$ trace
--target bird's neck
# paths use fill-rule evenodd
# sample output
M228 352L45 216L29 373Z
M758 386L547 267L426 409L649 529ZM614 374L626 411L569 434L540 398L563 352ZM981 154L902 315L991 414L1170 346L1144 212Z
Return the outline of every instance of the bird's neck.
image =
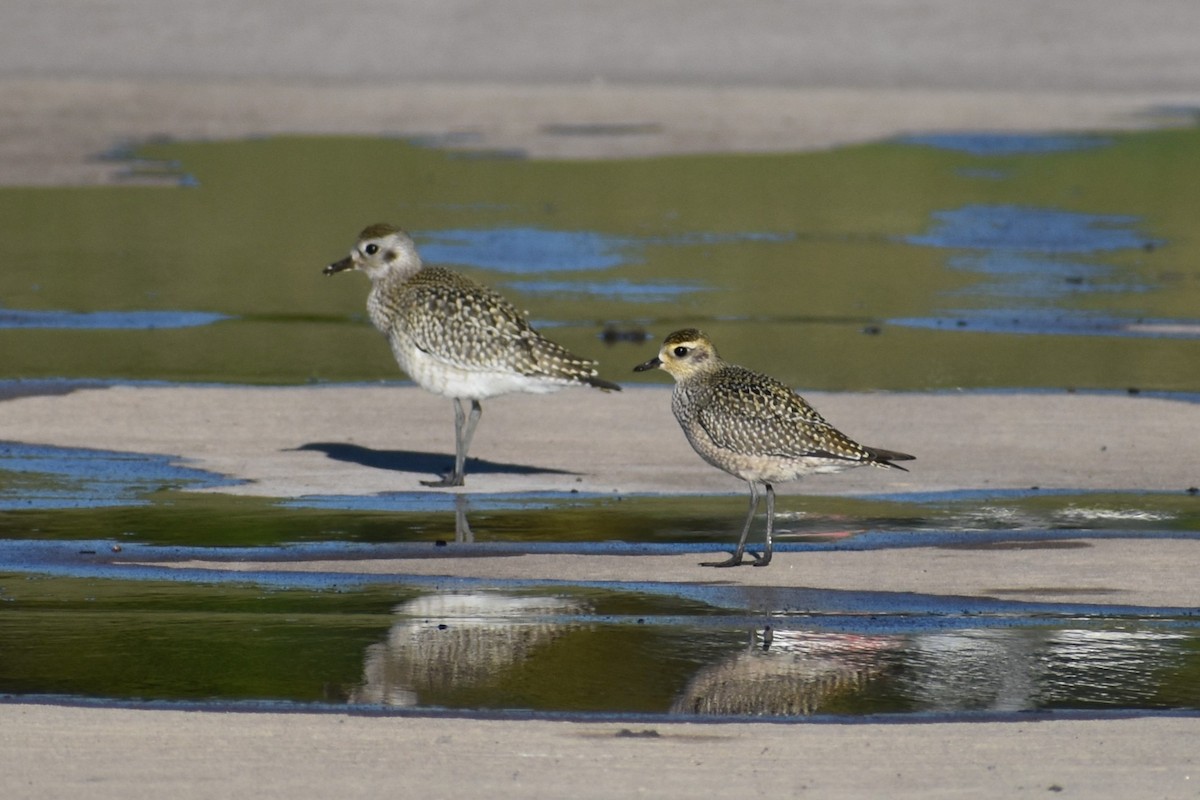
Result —
M693 362L692 367L685 375L681 375L678 379L680 383L700 381L728 366L719 356L712 354L706 356L703 360Z
M367 304L368 314L375 326L380 330L385 332L391 328L393 320L397 315L397 306L401 292L401 287L420 270L420 265L414 270L391 269L377 275L371 275L372 288L368 296Z
M423 264L417 260L415 264L401 266L393 264L388 269L371 275L372 285L377 291L399 286L405 283L423 269Z

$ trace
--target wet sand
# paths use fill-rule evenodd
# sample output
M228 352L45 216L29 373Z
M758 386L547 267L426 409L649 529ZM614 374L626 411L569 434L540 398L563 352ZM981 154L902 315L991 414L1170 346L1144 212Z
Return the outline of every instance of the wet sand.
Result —
M1189 122L1200 103L1200 5L1165 0L1159 3L926 0L912 4L766 3L692 2L685 11L668 2L649 12L623 1L562 11L528 0L492 12L465 4L396 3L405 35L375 19L376 4L317 2L296 16L288 3L264 3L229 27L229 9L215 0L179 5L133 0L103 6L69 0L58 3L16 2L0 14L0 186L70 185L112 182L124 166L96 156L151 136L221 138L274 133L428 135L462 147L518 149L537 157L580 158L815 148L915 132L1112 130ZM1089 797L1196 796L1195 717L948 724L655 724L656 737L619 737L624 724L287 714L212 713L0 704L0 789L6 797L376 796L393 789L417 796L780 796L1000 797L1062 791ZM248 482L220 490L274 496L407 491L427 474L402 468L412 453L447 453L451 430L448 402L412 390L372 387L292 389L122 387L0 402L0 439L162 453ZM912 473L863 470L789 486L787 493L874 493L1041 487L1181 491L1198 480L1196 448L1179 449L1179 432L1198 430L1196 404L1118 396L948 395L812 395L829 419L867 442L918 454ZM471 479L468 491L741 492L738 483L699 462L669 415L664 388L609 395L572 390L549 398L508 398L489 404L472 454L489 461L564 470L526 475L497 472ZM1195 588L1180 565L1197 563L1190 542L1111 542L1069 550L785 554L768 570L726 570L718 579L973 594L1010 591L1023 599L1089 595L1095 602L1195 606ZM716 580L688 559L447 559L356 567L501 576L620 578L649 570L681 580ZM638 438L598 439L583 458L565 443L613 418L637 423ZM390 458L387 470L330 456L348 445ZM74 48L57 46L63 30L87 31Z
M237 562L191 560L143 563L147 566L238 572L308 572L472 578L519 585L523 581L629 585L653 583L736 584L757 587L800 587L822 591L909 593L946 597L969 597L1037 603L1053 603L1175 609L1187 614L1200 611L1200 589L1194 582L1195 564L1200 563L1200 542L1168 540L1149 545L1142 539L1095 540L1085 535L1050 543L1006 542L979 545L920 547L861 552L777 552L768 569L717 571L699 562L724 559L730 550L680 555L583 555L529 554L487 558L475 550L468 556L420 551L409 558L338 559L291 562L250 560ZM743 506L730 504L731 543Z
M922 88L746 87L566 85L510 86L482 82L342 85L281 81L135 81L119 78L7 78L0 72L0 110L12 110L0 117L0 185L33 186L101 184L120 180L128 164L105 156L130 143L162 137L182 139L229 139L268 134L402 136L425 137L451 149L520 152L536 158L598 159L698 153L802 151L935 131L976 132L1059 132L1135 130L1189 123L1192 116L1179 110L1200 107L1200 91L1092 92L930 89Z
M0 440L165 455L175 463L236 481L199 490L278 499L430 491L419 482L435 477L429 466L450 467L453 430L450 402L411 385L302 387L111 387L9 399L0 418ZM1165 492L1183 495L1200 473L1200 450L1178 447L1180 431L1200 430L1200 403L1120 394L1007 393L808 393L808 398L830 421L867 442L917 455L907 471L866 468L779 485L780 511L803 511L806 495L925 495L963 491ZM451 549L434 558L284 563L177 562L166 566L239 571L262 569L328 571L524 580L731 582L754 585L1000 597L1033 601L1200 608L1200 593L1190 575L1200 556L1200 542L1090 539L1082 532L1077 542L1000 549L910 548L869 552L780 553L770 568L715 571L697 565L720 555L529 555L499 558L455 557ZM728 493L730 541L744 508L745 484L707 465L692 452L670 412L670 386L634 385L617 394L575 388L550 395L504 397L487 402L471 453L486 463L457 493L478 494L582 492L596 495Z
M87 0L16 0L0 12L0 185L63 185L111 182L126 165L97 157L148 137L227 138L280 133L428 136L454 147L521 151L540 158L604 158L686 153L780 151L818 148L932 131L1068 131L1132 129L1192 122L1200 105L1200 7L1185 0L1133 4L1110 0L1009 0L999 5L985 0L868 0L851 6L819 0L736 3L729 0L669 0L649 7L635 0L616 0L600 5L518 0L494 6L461 0L443 3L393 0L381 25L379 4L368 0L307 2L299 15L289 3L267 2L231 17L225 0L200 0L180 6L137 0L97 5ZM87 30L71 47L58 46L62 31Z
M1194 748L1197 720L1177 718L908 724L708 724L475 720L339 715L219 713L0 705L0 790L9 798L45 797L136 800L140 798L253 796L262 798L379 797L383 792L430 799L485 795L492 798L747 797L893 798L1054 796L1095 797L1194 797L1199 779Z
M181 385L96 388L6 400L0 418L0 440L164 455L240 482L211 489L231 494L284 498L430 490L420 484L453 465L453 419L450 401L411 386L242 387ZM1200 430L1200 403L1121 394L1023 393L803 393L831 423L864 443L916 455L908 471L865 468L778 485L780 495L933 493L971 490L1186 491L1200 477L1200 450L1178 447L1180 431ZM618 393L573 388L549 395L511 395L488 400L469 454L488 466L468 478L464 493L540 492L745 494L745 484L698 459L670 412L670 386L631 385Z

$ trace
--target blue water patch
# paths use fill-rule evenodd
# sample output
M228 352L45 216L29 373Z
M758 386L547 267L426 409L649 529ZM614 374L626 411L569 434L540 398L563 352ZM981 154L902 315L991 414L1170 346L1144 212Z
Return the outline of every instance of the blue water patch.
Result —
M956 170L955 174L965 178L978 180L997 181L1005 180L1009 177L1010 173L1006 170L974 167L965 167Z
M107 507L145 504L144 495L166 488L227 486L237 482L204 470L181 466L171 456L7 442L0 442L0 510L16 510Z
M1082 254L1157 246L1161 243L1150 240L1134 228L1140 219L1127 215L1102 215L1017 205L988 205L976 204L934 213L935 227L923 234L906 237L908 243L927 247L1061 254Z
M284 500L279 503L280 508L358 511L416 512L440 512L460 510L479 511L534 510L562 507L566 504L611 497L603 493L581 492L572 493L536 492L513 494L448 494L444 492L387 492L370 495L307 495L293 499Z
M960 250L946 260L948 268L977 273L988 278L972 286L955 290L952 294L983 296L1002 300L1007 308L944 311L927 317L894 319L896 325L948 330L970 330L978 332L1195 338L1189 321L1150 320L1119 314L1100 315L1054 307L1062 298L1087 293L1129 294L1157 288L1131 270L1092 259L1100 255L1121 251L1153 251L1163 244L1138 231L1139 217L1114 214L1103 215L1028 206L975 204L933 213L933 224L927 232L905 238L911 245ZM1012 308L1013 300L1025 305Z
M643 262L645 248L651 246L705 246L751 242L784 242L795 238L789 234L747 232L730 234L696 233L673 236L637 238L607 235L591 231L564 231L525 227L511 228L457 229L416 233L424 259L428 262L473 267L507 273L520 274L603 270Z
M985 253L956 256L948 259L947 264L951 268L999 276L1035 276L1065 280L1081 276L1096 277L1112 271L1110 267L1076 260L1042 258L1019 253L1013 254L990 251Z
M445 230L421 234L423 258L429 262L469 266L509 273L526 273L607 269L638 260L638 246L634 240L585 231L557 231L534 228L495 228L478 230Z
M903 327L971 332L1017 334L1074 335L1140 338L1200 339L1200 320L1134 318L1082 312L1073 312L1050 309L970 309L935 316L892 318L887 323Z
M905 136L898 139L900 144L928 147L959 152L975 156L1010 156L1047 154L1096 149L1110 146L1114 142L1110 137L1090 135L1040 135L1013 133L944 133Z
M531 294L554 294L583 296L641 303L669 301L683 294L708 290L704 286L693 284L637 283L626 280L618 279L604 282L540 281L516 281L506 284L511 288Z
M992 276L995 280L958 290L953 294L975 294L1026 299L1035 302L1047 302L1069 294L1107 292L1120 293L1143 292L1151 288L1148 284L1132 280L1128 275L1121 275L1110 265L1091 263L1080 260L1045 257L1016 253L990 251L980 254L966 254L953 257L946 261L948 268Z
M110 311L76 312L49 310L0 309L0 329L87 329L142 330L168 329L203 326L230 319L228 315L218 313L178 311Z

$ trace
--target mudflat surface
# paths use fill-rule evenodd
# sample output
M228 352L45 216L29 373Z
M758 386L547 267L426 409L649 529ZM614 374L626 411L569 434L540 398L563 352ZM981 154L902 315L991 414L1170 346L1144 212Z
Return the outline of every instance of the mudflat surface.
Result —
M168 455L185 464L241 481L214 491L270 497L328 494L360 495L401 491L428 491L420 484L453 465L452 403L412 386L266 387L120 386L6 400L0 420L0 440ZM995 393L811 393L805 395L831 423L863 443L915 454L907 472L866 467L779 485L780 494L866 494L1023 489L1184 491L1200 472L1200 451L1179 447L1179 432L1200 429L1200 403L1112 394ZM670 410L670 387L635 386L609 393L580 388L547 395L511 395L486 401L470 456L486 463L467 479L466 492L745 493L745 483L706 464L691 450Z
M477 793L500 798L544 798L818 796L827 798L975 796L1194 797L1198 779L1193 743L1200 719L1178 718L957 723L814 725L511 721L297 714L246 714L0 705L0 788L7 797L116 798L253 796L267 798L377 797L385 791L430 798L461 797Z
M914 132L985 130L1051 131L1133 128L1189 121L1200 103L1200 5L1183 0L1131 4L1115 0L866 2L729 2L560 4L529 0L502 4L329 2L240 4L218 0L187 3L13 0L0 9L0 186L71 185L112 182L123 166L96 156L153 136L221 138L273 133L429 135L463 147L519 149L534 156L573 158L814 148ZM694 796L1027 796L1032 793L1124 798L1196 796L1195 717L965 724L655 724L656 736L623 736L621 724L292 714L209 713L0 704L0 784L6 797L376 796L395 789L427 797ZM253 389L233 388L114 388L0 402L0 439L161 453L246 481L223 491L280 495L404 491L425 476L404 453L447 453L452 434L448 402L410 390L389 388ZM1181 490L1197 479L1195 448L1180 448L1180 431L1197 430L1196 405L1148 398L1021 395L814 395L810 399L836 424L864 441L917 454L911 474L865 470L813 480L789 491L880 492L1043 487ZM698 461L673 423L665 391L643 390L608 396L578 392L489 403L473 452L482 459L565 471L514 475L498 470L470 482L469 491L529 490L737 492L738 484ZM871 579L932 593L1038 590L1031 597L1094 590L1118 602L1196 604L1179 564L1196 562L1189 543L1092 543L1090 548L1027 555L988 552L786 555L768 570L725 570L721 580L777 581L797 570L839 586ZM388 569L619 575L644 567L586 557L564 562L531 557L380 566ZM595 435L615 416L640 423L637 437ZM693 580L693 559L663 560L655 571ZM383 469L330 453L386 454ZM565 442L589 442L585 457Z
M116 387L7 400L0 418L0 439L65 447L152 453L235 480L203 491L282 498L319 495L352 496L428 490L419 483L452 463L453 429L450 402L410 386L348 387ZM926 494L967 490L1186 491L1188 479L1200 474L1200 452L1179 446L1179 431L1200 430L1200 403L1114 394L983 393L895 394L811 393L808 397L831 421L869 443L914 453L909 471L863 468L779 485L781 510L804 510L804 494ZM1200 596L1190 576L1200 545L1191 541L1090 540L1084 532L1074 546L1012 548L906 548L867 552L781 553L769 569L714 570L700 567L701 555L610 556L590 554L415 558L272 563L182 562L172 566L243 571L266 569L440 575L508 580L735 582L755 586L791 586L1000 597L1033 601L1079 601L1125 605L1200 607ZM745 484L706 464L693 453L670 412L670 388L632 387L615 394L576 388L543 396L509 396L488 402L472 448L480 463L459 493L587 492L601 495L729 493L730 541L744 507Z
M0 14L0 185L61 185L112 181L124 165L96 157L148 137L227 138L277 133L430 136L464 148L521 150L537 157L594 158L696 152L780 151L817 148L931 131L1042 131L1124 129L1190 122L1200 99L1200 7L1185 0L1130 4L1114 0L861 2L851 6L832 0L738 3L727 0L645 3L562 4L546 0L517 0L500 5L472 2L352 2L258 3L250 10L228 0L199 0L180 6L141 0L115 2L12 0ZM68 48L60 45L63 31L88 31Z

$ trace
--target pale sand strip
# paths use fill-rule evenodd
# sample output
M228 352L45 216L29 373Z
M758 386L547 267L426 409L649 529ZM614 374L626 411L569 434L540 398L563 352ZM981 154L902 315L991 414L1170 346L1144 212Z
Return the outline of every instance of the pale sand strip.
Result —
M118 386L53 395L21 397L0 402L0 440L169 455L185 464L245 482L211 491L282 498L330 494L366 495L384 492L427 491L419 482L431 473L402 471L411 453L432 454L448 466L452 459L453 425L450 401L406 385L335 387ZM858 494L1043 489L1181 492L1200 481L1200 448L1183 446L1188 432L1200 430L1200 403L1116 394L994 393L813 393L805 394L833 424L863 442L917 455L908 472L867 468L780 485L781 494ZM576 388L551 395L512 395L488 401L470 453L472 457L518 467L521 471L468 472L467 492L742 493L745 484L703 463L688 446L671 413L668 386L633 386L617 394ZM354 462L383 460L384 468Z
M725 584L751 587L910 593L952 597L987 597L1006 601L1178 608L1200 611L1200 586L1195 579L1196 564L1200 564L1200 540L1094 539L1082 534L1078 539L1001 544L979 547L916 547L857 552L778 552L769 568L717 570L699 565L719 552L678 555L574 555L542 554L454 557L452 548L405 558L225 562L190 560L146 565L231 572L315 572L481 579L485 581L605 583L640 586L652 582L670 584ZM742 509L741 504L730 504L731 544ZM769 590L763 597L764 607L772 607Z
M202 490L279 498L426 491L418 482L430 473L401 471L407 452L442 454L436 461L448 464L452 430L449 402L410 386L246 387L116 387L7 400L0 405L0 440L157 454L243 482ZM1200 429L1200 403L1120 395L1058 394L813 394L809 396L832 421L866 441L915 453L910 472L866 468L781 486L781 511L804 511L804 494L880 494L1002 490L1163 491L1182 493L1200 474L1200 450L1179 447L1181 432ZM500 558L455 558L446 550L435 558L290 564L190 562L170 565L239 571L262 569L357 572L511 580L736 582L740 584L983 596L1025 600L1189 607L1200 606L1191 566L1200 561L1200 543L1189 541L1090 540L1084 545L977 550L915 548L872 552L781 553L771 569L719 571L698 567L701 556L532 555ZM635 386L617 394L575 389L548 396L511 396L488 403L472 454L490 461L549 471L468 473L467 493L590 492L605 496L627 493L743 493L742 483L706 465L690 450L670 413L668 387ZM731 540L743 505L731 496L728 513ZM453 514L446 513L446 539L453 535ZM369 466L380 458L390 467Z
M1096 798L1195 797L1200 779L1195 750L1200 718L1170 718L914 724L789 725L504 721L340 715L221 713L0 705L0 794L11 799L40 797L136 800L140 798L347 798L391 796L410 798L527 798L710 797L931 798L1064 796ZM622 731L658 735L623 737Z
M1192 117L1176 110L1200 107L1200 92L941 90L921 88L729 88L692 86L514 85L394 81L383 84L334 84L297 81L167 81L84 78L63 79L0 77L0 185L35 186L109 183L129 165L95 158L119 145L164 136L181 139L230 139L267 134L437 136L450 148L522 151L536 158L622 158L694 153L780 152L818 149L933 131L982 132L1050 132L1135 130L1190 122Z

